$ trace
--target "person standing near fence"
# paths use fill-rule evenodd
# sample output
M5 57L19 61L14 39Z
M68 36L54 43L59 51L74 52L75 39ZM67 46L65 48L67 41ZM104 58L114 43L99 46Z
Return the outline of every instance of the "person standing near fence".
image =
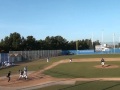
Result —
M49 62L49 56L47 59L47 62Z

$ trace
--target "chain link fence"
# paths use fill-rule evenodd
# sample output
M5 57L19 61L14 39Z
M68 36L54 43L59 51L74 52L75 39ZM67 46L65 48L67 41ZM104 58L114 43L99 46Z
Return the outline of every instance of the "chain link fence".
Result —
M44 58L50 57L54 57L62 55L62 50L35 50L33 51L9 51L9 55L15 55L15 56L19 55L20 56L21 54L22 60L22 61L27 60L32 60Z

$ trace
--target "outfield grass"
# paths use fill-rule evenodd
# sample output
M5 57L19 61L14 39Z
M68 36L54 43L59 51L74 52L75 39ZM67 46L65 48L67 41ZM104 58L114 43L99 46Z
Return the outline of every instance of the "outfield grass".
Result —
M111 81L113 82L107 81L89 81L87 82L76 82L76 84L74 85L56 85L43 88L39 89L35 89L38 90L120 90L120 82L118 81Z
M60 78L64 77L68 78L68 77L72 78L76 78L83 77L81 78L98 77L120 77L120 67L115 69L98 69L93 67L96 65L100 65L100 62L84 62L76 63L75 62L71 63L61 64L51 69L44 72L46 74L56 77ZM24 66L26 66L28 67L28 71L35 71L40 70L50 65L55 62L56 62L60 60L71 58L75 59L82 58L114 58L120 58L120 54L105 54L107 55L102 54L100 55L74 55L62 56L50 58L50 62L48 63L47 64L46 59L36 60L28 62L24 62L21 64L20 64L17 66L4 69L1 69L0 72L0 76L6 75L9 72L7 71L12 71L12 74L17 74L19 69L23 69ZM74 85L60 85L52 86L40 89L36 89L39 90L119 90L120 86L119 82L106 82L98 81L94 81L92 82L78 82ZM114 64L119 66L120 64L120 62L116 61L117 62L109 62L109 64Z
M4 69L0 69L0 76L6 75L8 72L8 71L12 71L12 75L13 74L19 73L18 72L19 69L23 69L24 66L27 66L29 71L35 71L40 70L50 65L55 62L59 61L60 60L71 58L75 59L82 58L102 58L100 57L109 58L119 58L120 56L120 54L99 54L97 55L72 55L62 56L54 57L50 58L50 62L48 63L46 63L46 59L36 60L28 62L24 62L26 63L22 62L25 64L19 64L19 66L12 67Z
M120 77L120 67L116 68L108 68L110 69L106 68L97 68L93 66L100 65L100 62L73 62L71 63L66 63L60 64L56 66L55 67L45 71L44 74L46 74L54 77L61 78L91 78L106 77ZM120 66L120 62L118 61L109 61L106 63L112 65L116 65Z

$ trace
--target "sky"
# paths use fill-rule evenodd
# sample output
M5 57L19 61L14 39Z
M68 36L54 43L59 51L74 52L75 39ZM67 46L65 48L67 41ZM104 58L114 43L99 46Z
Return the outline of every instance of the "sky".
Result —
M2 39L6 36L9 36L10 34L15 32L20 33L21 36L26 37L30 35L34 36L37 40L44 39L48 36L56 36L60 35L61 36L69 41L73 40L92 39L92 35L93 37L93 41L98 40L101 42L112 42L113 40L113 32L115 35L114 37L116 42L120 41L120 0L0 0L0 39Z

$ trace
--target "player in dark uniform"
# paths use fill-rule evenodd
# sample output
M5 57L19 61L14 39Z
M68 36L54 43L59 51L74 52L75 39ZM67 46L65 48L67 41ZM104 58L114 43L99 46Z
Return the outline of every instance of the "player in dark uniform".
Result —
M11 78L10 79L11 71L9 71L7 76L8 80L8 82L9 82Z

